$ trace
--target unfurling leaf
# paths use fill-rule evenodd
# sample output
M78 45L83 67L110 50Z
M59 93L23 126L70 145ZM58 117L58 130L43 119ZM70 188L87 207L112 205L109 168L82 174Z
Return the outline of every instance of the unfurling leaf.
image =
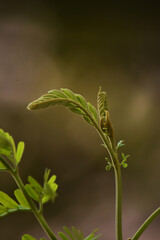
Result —
M97 98L97 102L99 115L100 119L106 116L106 115L105 111L109 111L108 110L107 95L106 92L101 92L101 88L100 86Z
M98 122L98 114L96 109L92 104L88 103L87 102L84 97L79 94L76 94L71 91L71 90L64 88L59 89L61 90L56 90L54 89L49 91L48 94L43 95L38 99L30 103L27 108L30 110L33 110L46 108L50 106L57 105L62 105L69 109L71 111L82 116L86 122L90 124L90 125L94 125L94 121Z
M116 149L117 149L125 145L124 140L120 140L117 145Z
M112 165L108 165L105 167L106 171L109 171L112 167Z

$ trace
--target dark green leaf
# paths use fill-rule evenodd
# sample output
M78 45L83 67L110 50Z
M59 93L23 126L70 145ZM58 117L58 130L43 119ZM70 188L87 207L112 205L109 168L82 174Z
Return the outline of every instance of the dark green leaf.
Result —
M18 209L18 204L11 198L5 193L1 191L0 192L0 203L5 207L9 209L16 209L14 208Z
M16 155L16 159L17 165L19 163L22 157L24 150L24 142L21 141L18 143Z

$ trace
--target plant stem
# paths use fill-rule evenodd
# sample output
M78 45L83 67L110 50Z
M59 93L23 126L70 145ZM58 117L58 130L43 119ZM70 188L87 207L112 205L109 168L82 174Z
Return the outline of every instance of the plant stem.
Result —
M147 219L141 226L135 234L131 239L132 240L138 240L139 238L148 226L160 213L160 207L154 211Z
M54 234L50 228L42 214L40 214L36 206L32 200L28 195L28 193L27 193L24 185L18 173L16 172L18 171L12 171L11 174L18 186L20 188L28 202L32 210L32 211L40 224L44 230L51 240L57 240L56 236Z
M95 121L94 124L98 132L106 146L106 147L111 158L114 170L115 176L115 187L116 191L115 202L115 217L116 221L115 225L116 231L116 240L122 240L122 183L121 170L121 166L119 162L117 153L112 149L112 146L111 146L109 141L101 129Z
M121 172L121 168L119 165L118 169L114 169L115 171L115 176L116 198L116 239L118 240L122 240L122 183Z

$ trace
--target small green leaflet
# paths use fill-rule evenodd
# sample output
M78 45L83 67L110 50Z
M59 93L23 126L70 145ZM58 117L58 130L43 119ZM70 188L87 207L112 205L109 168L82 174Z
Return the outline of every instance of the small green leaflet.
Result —
M37 193L42 193L43 189L42 187L33 177L29 176L28 179L29 182L31 186L35 189Z
M17 165L19 163L22 157L24 150L24 145L25 147L24 142L21 141L18 143L16 155L16 159Z
M0 203L5 207L9 209L18 209L18 204L11 198L5 193L1 191L0 192Z
M84 239L83 233L79 230L72 226L71 229L71 230L68 228L64 226L63 229L65 233L61 232L58 233L58 234L62 240L94 240L98 239L101 235L100 234L96 236L95 234L97 231L97 229L95 230L85 238Z
M16 152L15 148L15 144L13 139L12 136L9 135L9 133L5 132L1 129L0 130L0 155L4 156L10 160L10 161L14 162L15 158L15 152Z
M88 107L96 122L98 122L98 114L96 109L92 104L88 102Z
M131 156L130 155L126 155L126 157L124 153L122 153L122 160L121 165L125 168L129 167L128 166L128 164L126 162L127 158Z
M2 217L8 214L8 212L7 208L6 208L0 204L0 217Z
M125 145L124 140L120 140L117 145L116 148L117 149Z
M0 163L0 170L6 170L7 169L2 163L1 161Z
M22 237L22 240L38 240L32 236L28 234L24 234ZM44 238L40 238L40 240L46 240Z
M28 195L36 201L39 202L40 199L38 194L37 193L32 187L30 184L26 184L25 186L26 192L27 190Z
M22 207L30 209L30 207L24 195L20 189L16 189L14 192L14 194L17 200L21 205Z
M22 236L22 240L35 240L37 239L28 234L26 234Z

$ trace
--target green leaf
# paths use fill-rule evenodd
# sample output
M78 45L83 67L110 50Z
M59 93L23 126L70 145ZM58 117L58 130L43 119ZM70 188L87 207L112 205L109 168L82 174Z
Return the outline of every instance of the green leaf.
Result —
M116 149L117 149L125 145L124 140L120 140L117 145Z
M6 170L7 169L2 163L1 161L0 163L0 170Z
M24 195L20 189L18 189L14 191L14 194L19 203L23 206L21 207L28 208L30 209L30 207Z
M49 184L53 184L54 183L56 179L56 175L52 175L52 177L50 177L50 179L48 181Z
M58 232L58 234L61 238L63 240L69 240L68 236L67 238L66 235L62 232Z
M16 159L17 165L19 163L22 157L24 150L24 145L25 147L24 142L21 141L18 143L16 155Z
M89 117L85 115L83 117L86 122L93 126L93 124Z
M30 184L35 190L37 193L42 193L43 189L42 187L33 177L29 176L28 179L28 180Z
M127 163L123 163L122 165L125 169L126 167L127 169L128 165Z
M97 239L102 235L100 234L96 236L95 237L95 233L96 233L98 229L95 229L92 233L87 236L84 240L95 240Z
M43 193L42 202L43 204L49 201L50 199L53 203L57 195L56 191L58 187L59 186L55 183L56 177L55 175L51 175L53 176L49 179L50 170L48 169L45 170L44 179L44 184Z
M112 167L112 165L108 165L105 167L106 171L109 171Z
M9 209L16 209L14 208L18 209L18 204L11 198L5 193L1 191L0 192L0 203L5 207Z
M63 232L59 232L58 234L61 238L63 240L94 240L98 239L101 235L100 234L96 236L95 234L97 231L97 229L95 230L85 238L84 239L83 233L79 230L72 226L70 231L69 227L68 229L67 227L63 227L63 228L65 232L68 236L66 236Z
M77 99L74 93L69 89L65 88L61 88L60 90L64 93L65 93L65 94L69 99L73 99L72 100L77 102Z
M84 113L80 108L73 106L75 107L68 107L68 109L74 113L81 115L84 115Z
M15 144L13 139L12 136L9 135L9 133L5 132L1 129L0 130L0 155L4 156L13 162L14 162L15 154L16 150L15 152Z
M75 94L76 98L77 98L79 103L86 109L88 108L87 102L83 96L79 94Z
M74 227L73 225L71 228L73 232L76 237L77 240L83 240L84 238L82 232Z
M72 233L69 228L68 228L64 226L63 227L64 231L66 232L71 239L72 240L74 240L74 237Z
M96 109L92 104L88 102L88 107L91 113L96 121L97 123L98 121L98 114Z
M90 119L90 115L91 116L98 122L98 114L96 109L92 104L88 103L87 102L84 97L79 94L76 94L74 93L70 90L65 88L61 88L60 91L54 89L48 92L48 94L43 95L38 99L32 102L28 105L27 109L32 110L47 108L47 107L55 105L62 105L66 107L71 111L82 116L86 122L93 126L92 119Z
M67 96L62 92L58 90L52 89L54 90L51 90L47 93L50 93L54 95L56 96L54 97L63 98L67 98Z
M22 240L35 240L37 239L28 234L24 234L22 237Z
M25 186L26 192L27 190L28 195L36 201L39 202L39 196L35 190L34 190L30 184L26 184Z

